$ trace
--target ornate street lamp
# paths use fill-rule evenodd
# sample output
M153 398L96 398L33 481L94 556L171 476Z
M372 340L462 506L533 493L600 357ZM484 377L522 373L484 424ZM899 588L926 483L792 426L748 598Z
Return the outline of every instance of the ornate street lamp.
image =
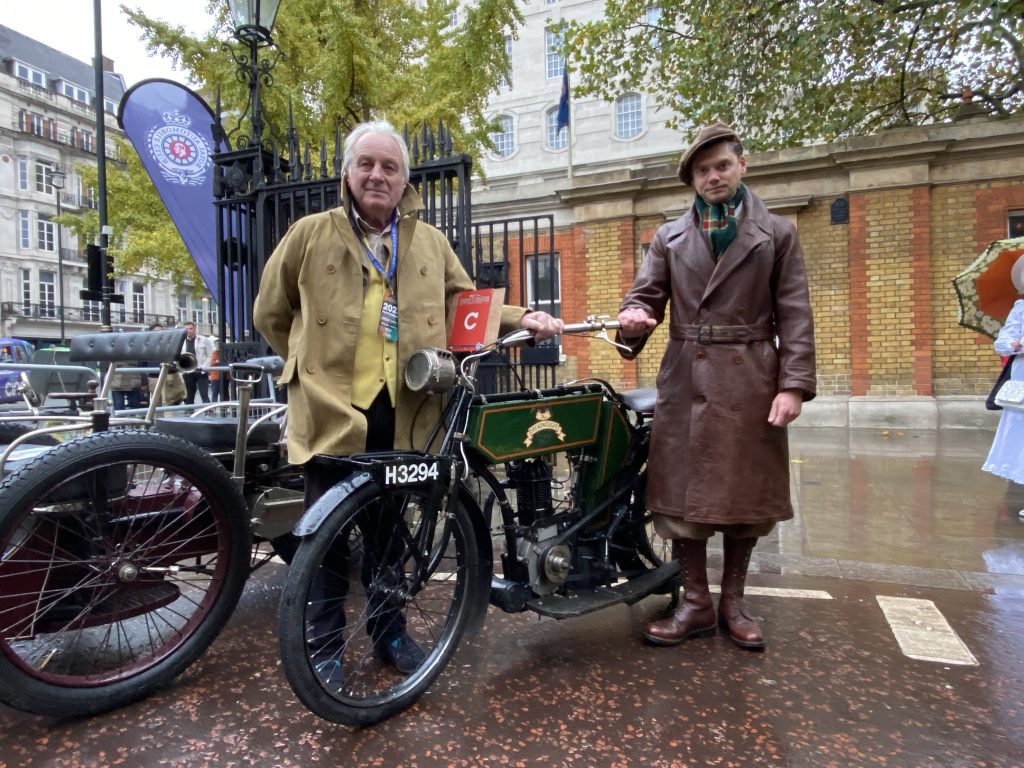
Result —
M281 0L227 0L235 37L249 48L247 52L237 52L233 49L228 49L237 66L236 76L239 81L248 85L249 100L243 114L248 111L252 133L250 137L240 136L236 144L240 149L246 146L261 146L264 123L260 98L260 84L269 86L273 83L271 71L283 55L279 50L273 59L258 61L258 48L274 46L271 31Z
M58 261L58 287L59 313L59 331L62 346L66 342L65 331L64 277L63 253L62 244L61 225L59 220L62 213L61 200L62 192L65 187L66 175L63 171L55 169L50 171L50 182L55 191L57 210L56 234Z

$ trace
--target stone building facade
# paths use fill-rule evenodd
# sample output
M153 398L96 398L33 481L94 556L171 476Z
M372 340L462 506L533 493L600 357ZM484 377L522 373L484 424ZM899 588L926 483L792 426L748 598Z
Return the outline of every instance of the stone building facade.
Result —
M92 64L80 61L0 24L0 335L20 337L42 347L60 342L62 324L65 339L101 329L100 302L80 299L80 292L86 285L85 244L55 220L58 214L76 214L99 205L94 191L84 186L78 169L96 165L97 150L94 70ZM125 303L112 305L112 325L119 329L140 330L157 321L166 325L193 319L204 332L211 332L216 324L215 306L210 304L206 291L189 286L176 287L166 276L147 274L118 275L114 292L125 297ZM104 59L104 151L109 165L119 162L116 139L123 136L114 117L127 84L109 60ZM66 174L62 192L52 182L54 171Z

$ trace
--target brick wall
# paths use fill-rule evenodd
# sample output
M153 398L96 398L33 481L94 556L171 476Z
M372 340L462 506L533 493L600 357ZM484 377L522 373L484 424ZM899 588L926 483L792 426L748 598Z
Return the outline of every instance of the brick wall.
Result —
M815 320L819 394L884 396L986 394L999 365L988 338L959 326L957 304L950 280L993 240L1005 237L1007 211L1024 209L1024 182L1007 182L911 187L850 193L848 224L831 224L831 207L837 196L812 199L796 216L804 253ZM563 254L563 315L572 321L588 311L614 314L639 265L641 249L650 242L663 217L582 223L559 235L559 249ZM622 387L653 386L667 338L665 325L658 329L637 362L622 362L610 346L568 338L564 348L579 375L605 376ZM574 272L565 256L571 241L578 268Z
M849 395L851 391L850 303L849 246L849 224L831 224L831 207L837 198L824 198L813 202L798 214L798 227L807 271L811 302L815 320L816 357L819 395Z
M933 351L934 389L936 395L970 394L987 394L999 367L999 359L993 352L991 339L958 325L958 305L951 287L952 278L975 258L986 246L979 243L974 224L978 217L976 200L979 190L974 183L935 188L932 195L932 254L931 267L933 322L932 347Z
M1007 237L1007 214L1024 208L1024 119L893 131L836 144L750 157L748 183L773 208L786 212L797 224L805 256L815 323L819 395L882 396L979 395L987 392L999 365L989 338L958 325L958 307L951 280L993 241ZM631 174L624 172L621 199L606 174L599 177L602 197L630 201L620 209L633 211L615 218L599 213L613 208L594 205L584 173L573 179L565 204L572 207L575 193L581 200L568 224L560 227L556 245L562 256L563 316L571 322L590 312L614 315L638 268L641 253L665 218L660 211L681 206L687 192L671 182L654 179L648 192L638 191ZM605 377L620 387L653 386L667 337L665 324L658 329L637 362L624 362L613 348L588 340L566 339L564 348L575 375ZM848 202L849 223L831 224L831 205L841 198Z

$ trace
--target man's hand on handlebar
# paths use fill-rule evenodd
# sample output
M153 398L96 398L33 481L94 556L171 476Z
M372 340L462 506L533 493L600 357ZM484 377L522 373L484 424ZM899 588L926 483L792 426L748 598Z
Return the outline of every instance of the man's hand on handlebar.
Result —
M544 311L534 311L524 314L521 320L521 328L533 333L535 341L542 341L552 338L562 332L564 325L562 320L554 317Z
M631 337L640 336L645 334L657 325L657 321L647 313L644 309L636 307L631 307L623 310L619 313L617 319L620 324L620 331L622 336L627 337Z

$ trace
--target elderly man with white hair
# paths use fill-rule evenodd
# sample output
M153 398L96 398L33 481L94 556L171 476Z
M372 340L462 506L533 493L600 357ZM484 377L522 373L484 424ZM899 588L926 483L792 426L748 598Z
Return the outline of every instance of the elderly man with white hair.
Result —
M341 206L299 219L290 228L266 264L254 309L254 324L275 351L287 360L280 381L288 387L288 446L290 462L303 465L307 508L344 476L335 464L317 461L316 456L342 456L365 451L422 448L440 412L439 398L408 390L402 373L411 355L423 347L446 347L447 314L457 293L475 288L443 233L418 218L422 199L409 181L408 150L402 137L385 121L358 125L345 140ZM381 609L367 623L379 656L406 674L416 669L424 656L408 633L400 609ZM340 664L344 616L322 619L323 651L316 666L327 685L339 685L344 673ZM506 305L502 314L501 330L530 329L539 341L558 334L562 322L545 313ZM394 521L383 515L372 546L383 550L394 531ZM322 591L340 593L346 585L321 584Z

